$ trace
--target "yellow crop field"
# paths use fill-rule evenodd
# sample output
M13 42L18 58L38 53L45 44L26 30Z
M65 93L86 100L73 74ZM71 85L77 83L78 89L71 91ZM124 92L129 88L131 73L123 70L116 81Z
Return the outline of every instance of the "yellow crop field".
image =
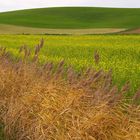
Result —
M132 90L131 93L135 93L134 92L140 84L140 36L138 35L100 35L66 36L58 36L50 35L46 36L40 35L0 35L0 46L4 46L5 47L11 52L14 57L18 57L19 53L18 52L20 47L24 44L28 46L32 51L34 47L39 41L42 37L45 41L45 44L43 49L41 50L40 55L40 63L45 63L46 60L48 60L56 63L62 61L60 60L65 60L65 65L69 66L70 65L76 69L76 70L80 71L88 67L93 67L97 69L101 68L105 70L109 70L112 69L113 71L113 82L119 86L122 86L126 81L130 81ZM100 62L97 66L93 60L93 55L95 50L97 50L100 56Z

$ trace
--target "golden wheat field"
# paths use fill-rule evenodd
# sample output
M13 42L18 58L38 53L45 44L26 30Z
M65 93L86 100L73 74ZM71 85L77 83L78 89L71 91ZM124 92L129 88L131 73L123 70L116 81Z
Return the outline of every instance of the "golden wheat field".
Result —
M58 63L48 60L44 64L40 65L40 55L45 46L43 38L37 46L32 50L27 46L25 45L20 46L18 51L18 55L23 57L17 59L13 58L12 54L3 47L1 47L0 52L0 110L1 138L7 140L140 140L140 107L138 103L140 98L140 90L137 90L133 97L126 97L125 94L127 94L130 88L130 82L127 82L120 88L114 85L112 75L113 77L113 70L105 71L102 69L98 69L91 67L89 67L80 72L71 66L66 66L63 60ZM98 66L100 62L100 56L98 51L94 51L92 61Z

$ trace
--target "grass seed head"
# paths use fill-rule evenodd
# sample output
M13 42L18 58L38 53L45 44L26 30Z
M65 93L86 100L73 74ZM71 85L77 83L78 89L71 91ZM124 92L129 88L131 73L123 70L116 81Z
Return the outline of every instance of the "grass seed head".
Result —
M94 61L96 65L98 65L100 60L100 56L97 50L95 50L94 55Z

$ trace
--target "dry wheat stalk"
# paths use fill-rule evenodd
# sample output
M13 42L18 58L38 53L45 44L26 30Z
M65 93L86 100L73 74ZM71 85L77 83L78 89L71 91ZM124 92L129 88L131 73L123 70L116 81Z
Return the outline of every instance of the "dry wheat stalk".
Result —
M140 105L129 104L123 100L125 92L127 92L130 87L128 81L122 88L120 92L116 86L112 85L112 73L111 69L107 74L102 70L97 71L90 68L83 73L77 74L71 66L65 71L64 65L64 61L61 61L56 68L52 62L48 62L42 67L33 62L31 63L28 62L28 57L24 57L24 63L20 61L15 63L13 63L9 57L5 57L3 53L5 54L6 50L0 49L0 118L0 122L4 124L4 133L7 140L15 139L16 140L56 140L100 140L140 140ZM44 42L42 39L36 50L34 58L43 46ZM24 51L24 56L29 56L29 52L27 48L23 47L20 52ZM139 98L139 89L138 91L132 100L134 101Z

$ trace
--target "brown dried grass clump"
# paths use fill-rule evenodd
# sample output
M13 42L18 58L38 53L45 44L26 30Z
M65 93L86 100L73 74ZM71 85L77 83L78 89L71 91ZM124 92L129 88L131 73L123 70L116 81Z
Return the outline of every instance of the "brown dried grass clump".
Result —
M89 69L81 74L77 74L70 66L67 70L64 70L64 61L60 62L57 67L49 62L42 66L38 66L37 59L39 52L40 48L39 46L43 44L43 40L35 50L35 56L32 63L28 63L24 58L24 61L12 62L4 49L1 49L0 58L0 113L1 123L4 124L4 132L6 140L140 140L140 106L134 104L139 97L139 90L132 100L124 98L124 94L129 90L129 82L119 91L117 87L112 85L111 70L107 73L101 70L97 71L89 68ZM23 46L21 50L25 52L25 59L29 55L27 47Z

